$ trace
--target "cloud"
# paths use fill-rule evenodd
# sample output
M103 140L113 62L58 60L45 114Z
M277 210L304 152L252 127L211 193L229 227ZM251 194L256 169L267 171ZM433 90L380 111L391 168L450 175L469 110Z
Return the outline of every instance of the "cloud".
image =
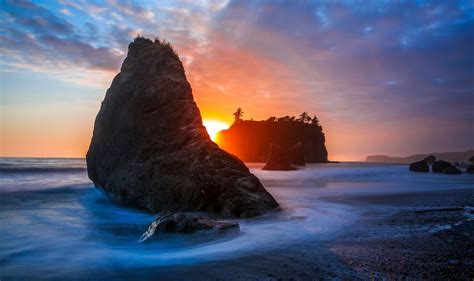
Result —
M230 115L237 106L245 108L246 113L257 119L275 115L297 114L302 111L317 112L323 124L326 124L333 151L345 151L344 136L364 133L352 147L366 153L370 151L369 143L375 148L385 146L401 149L413 144L417 134L419 140L433 139L430 149L443 148L447 141L437 141L437 136L444 135L449 139L457 138L456 133L462 130L472 139L473 134L474 62L471 55L474 44L474 5L469 1L288 1L188 1L166 2L111 0L106 2L61 0L57 3L36 4L28 1L2 1L0 24L0 62L3 68L13 69L20 68L49 73L62 79L104 86L118 69L127 49L127 44L138 34L153 37L157 36L172 42L182 59L198 103L205 114ZM421 133L407 133L416 127L428 128ZM379 137L379 145L371 139L382 131L386 135Z
M372 147L394 147L393 153L399 153L413 144L412 137L404 139L389 137L396 135L402 136L416 127L425 127L424 136L418 130L418 140L430 141L419 149L445 150L446 141L439 139L441 135L454 139L460 138L454 133L461 133L466 139L462 148L469 148L468 138L474 137L473 113L474 93L472 49L474 37L472 7L463 2L398 3L380 4L373 3L368 7L360 8L360 3L340 2L325 4L310 2L281 2L240 1L231 3L214 18L206 37L210 43L202 54L196 54L188 70L198 98L205 106L205 110L212 110L212 105L222 104L228 113L232 107L243 106L247 112L255 112L252 117L263 118L272 114L286 114L306 110L316 111L324 124L328 124L335 150L343 150L344 143L335 139L364 132L365 138L360 139L358 150L369 151L368 143L375 143L373 137L379 134L378 141L384 144ZM271 100L259 98L271 92ZM380 122L392 125L380 127ZM459 130L443 128L439 124ZM381 129L387 137L380 136ZM463 141L452 141L458 145Z
M43 7L28 1L14 2L5 2L0 23L5 27L2 31L2 41L0 45L3 66L15 69L27 69L40 72L52 73L59 76L69 73L65 79L72 80L77 76L77 81L98 85L103 85L105 81L96 81L97 77L103 77L95 75L97 71L109 72L117 70L123 57L123 53L119 53L114 49L107 46L95 46L89 41L86 32L94 31L95 25L88 23L84 24L85 29L81 29ZM89 73L92 78L84 80L84 73ZM78 75L73 75L75 69Z

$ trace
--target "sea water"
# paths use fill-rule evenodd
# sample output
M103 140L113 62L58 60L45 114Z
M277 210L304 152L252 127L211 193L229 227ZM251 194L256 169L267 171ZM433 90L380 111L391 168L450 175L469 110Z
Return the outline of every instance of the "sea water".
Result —
M137 242L156 216L146 212L121 206L110 201L88 180L85 159L48 159L2 158L0 162L0 277L58 279L74 276L88 279L94 276L80 275L89 272L113 272L117 270L186 265L208 261L229 259L305 240L329 239L355 222L364 211L363 207L338 202L337 198L344 198L348 196L407 193L431 190L447 190L472 188L474 182L472 175L449 176L408 172L407 165L354 163L310 164L295 171L260 171L262 164L247 164L252 171L282 206L282 211L255 219L239 220L240 230L221 233L169 234L160 234L142 243Z

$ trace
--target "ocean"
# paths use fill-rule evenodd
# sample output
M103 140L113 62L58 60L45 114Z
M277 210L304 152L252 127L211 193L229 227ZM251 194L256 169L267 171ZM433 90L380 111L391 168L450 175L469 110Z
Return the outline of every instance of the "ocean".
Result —
M101 273L113 279L144 269L155 269L229 260L303 241L325 241L333 239L358 222L361 216L371 210L385 208L387 213L398 211L401 207L373 204L349 204L350 199L359 196L386 196L434 191L473 189L474 176L466 174L451 176L408 172L407 165L355 163L310 164L296 171L260 171L262 164L252 163L246 164L282 206L283 211L253 219L239 220L240 230L221 233L171 234L160 234L142 243L137 242L156 216L146 212L121 206L109 201L107 197L94 187L88 178L85 159L0 158L0 280L100 279ZM144 273L140 277L145 279L155 276ZM415 206L423 210L424 205Z

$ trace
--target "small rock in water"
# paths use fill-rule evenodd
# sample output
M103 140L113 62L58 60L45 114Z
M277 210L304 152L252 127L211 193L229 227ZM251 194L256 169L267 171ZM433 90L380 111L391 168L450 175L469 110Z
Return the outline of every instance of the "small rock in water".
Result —
M443 173L445 169L451 166L451 163L442 160L438 160L433 164L432 169L433 173Z
M433 155L429 155L431 156L428 156L423 160L430 165L433 165L435 163L436 159L437 158Z
M466 172L469 173L473 174L474 172L474 165L471 165L466 168Z
M268 159L262 170L294 170L296 169L289 164L289 159L287 154L279 145L272 143L270 145Z
M429 167L427 163L428 162L422 161L415 162L411 164L410 163L409 169L410 171L415 172L429 172Z
M239 228L239 224L235 222L220 220L214 220L205 217L193 215L188 215L181 213L166 213L157 217L151 224L146 232L142 236L138 242L142 242L146 240L150 237L156 232L161 233L166 232L193 233L199 231L212 230L216 230L220 231L232 228Z
M447 167L448 168L444 169L444 173L447 174L452 175L456 175L461 174L461 170L459 170L456 166L452 165L453 166Z

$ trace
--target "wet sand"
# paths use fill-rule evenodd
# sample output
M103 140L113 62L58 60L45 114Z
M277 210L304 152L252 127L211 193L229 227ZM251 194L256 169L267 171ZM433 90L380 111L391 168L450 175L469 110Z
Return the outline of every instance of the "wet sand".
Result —
M367 209L366 213L358 220L332 237L321 240L306 240L265 251L257 252L253 251L242 257L220 261L199 263L200 264L144 269L139 275L148 276L153 275L162 280L227 280L363 280L371 279L376 280L472 280L474 276L474 214L472 210L454 211L438 211L418 213L415 211L434 209L447 206L472 206L474 202L474 189L466 190L439 191L392 195L332 197L327 197L323 200L342 202ZM122 275L118 279L137 278L137 271Z
M86 174L74 171L40 175L13 174L6 188L15 189L29 187L39 190L23 190L17 195L7 192L1 195L0 279L5 280L329 280L474 280L474 213L474 176L465 174L457 176L411 173L402 165L373 165L362 163L342 163L338 164L314 164L293 172L276 172L260 171L261 164L249 166L281 204L283 212L251 220L242 220L240 233L181 235L171 235L141 244L136 242L153 219L152 215L111 203L87 183ZM422 211L444 208L454 208L448 211ZM64 187L65 182L71 184L78 187Z
M474 190L439 191L383 196L352 197L345 199L353 204L369 204L373 206L384 206L392 209L388 215L375 211L369 212L348 231L327 244L328 249L345 264L365 278L370 278L391 280L408 279L441 280L472 280L474 276L474 214L472 209L467 208L461 211L442 211L418 212L422 210L437 210L447 207L462 207L474 205Z

